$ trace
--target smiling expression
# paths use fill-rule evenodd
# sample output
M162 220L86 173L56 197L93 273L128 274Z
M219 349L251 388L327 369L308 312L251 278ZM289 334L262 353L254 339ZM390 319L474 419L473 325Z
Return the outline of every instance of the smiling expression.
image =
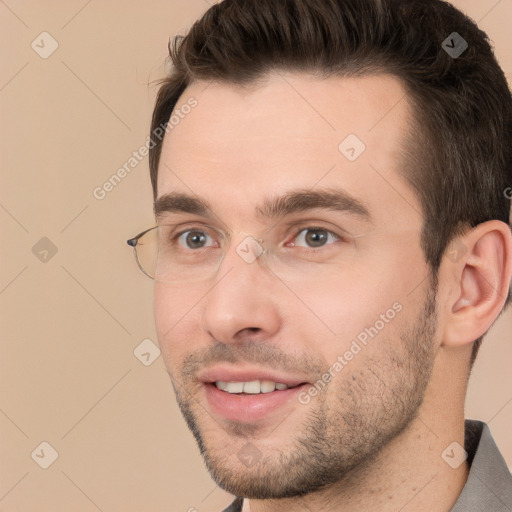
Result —
M410 126L410 109L399 80L386 75L319 80L306 74L272 74L261 87L243 88L228 84L193 83L184 93L177 106L194 96L198 106L165 136L158 174L157 223L180 225L178 245L182 251L224 249L213 274L200 281L154 282L155 318L160 345L183 415L195 436L214 479L232 494L263 498L291 496L306 493L351 474L371 462L382 447L406 428L421 406L435 357L435 295L420 243L422 217L418 199L400 174L405 161L401 157L403 136ZM242 256L252 239L263 241L280 253L273 267L257 260L249 263ZM396 315L384 322L383 316L394 304ZM298 399L306 392L311 399L306 403ZM366 331L366 344L360 341Z

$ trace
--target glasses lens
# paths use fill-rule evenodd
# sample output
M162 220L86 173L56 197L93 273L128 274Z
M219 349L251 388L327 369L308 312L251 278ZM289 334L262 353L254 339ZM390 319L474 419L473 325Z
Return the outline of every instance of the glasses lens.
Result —
M147 232L141 237L137 241L135 248L135 254L139 268L147 275L152 278L155 278L156 266L158 254L158 236L157 229L152 229Z
M149 231L139 238L135 248L138 265L145 274L157 281L168 283L176 283L200 281L211 278L217 272L222 256L222 252L220 248L208 245L209 236L200 230L191 229L184 232L178 232L175 226L162 225Z
M207 228L185 228L179 226L161 225L148 231L138 239L135 248L137 262L141 270L147 275L157 281L172 284L199 282L210 280L218 274L224 251L229 248L229 242L223 247L222 238ZM354 244L339 239L322 229L310 228L316 235L314 239L307 238L292 246L283 246L279 244L279 238L262 241L263 246L251 237L247 237L234 249L239 257L247 264L263 265L283 282L293 284L322 285L344 268L353 264L355 256ZM326 241L320 245L316 244L319 233L321 242Z

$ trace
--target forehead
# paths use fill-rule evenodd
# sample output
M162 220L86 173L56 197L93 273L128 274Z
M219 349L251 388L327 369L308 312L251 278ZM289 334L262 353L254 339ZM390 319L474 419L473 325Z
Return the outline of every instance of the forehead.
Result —
M200 196L220 212L236 209L238 217L254 218L258 205L270 196L284 195L289 189L340 188L369 206L371 213L385 222L409 224L421 221L420 207L415 195L401 175L403 164L401 152L411 117L406 93L398 79L386 74L361 77L322 79L306 74L276 72L257 85L243 87L225 83L195 82L183 94L175 108L175 122L165 137L160 161L158 181L158 197L171 191ZM182 107L192 101L196 104L193 109Z

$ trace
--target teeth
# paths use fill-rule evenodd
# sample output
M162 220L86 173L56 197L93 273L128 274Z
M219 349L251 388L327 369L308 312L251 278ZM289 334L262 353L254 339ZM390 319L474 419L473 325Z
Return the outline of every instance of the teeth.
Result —
M222 390L223 391L227 391L227 384L229 383L222 381L216 381L215 383L217 388Z
M269 381L264 380L266 381L261 381L261 391L262 393L266 393L274 391L276 388L276 383Z
M245 393L252 394L256 394L260 393L260 381L256 380L256 381L245 382L243 385L243 392Z
M223 391L234 394L240 393L255 394L272 392L275 390L285 390L289 388L286 384L280 383L276 383L272 381L262 380L264 381L256 380L255 381L241 382L236 382L216 381L215 384L217 388Z
M230 393L241 393L243 392L244 384L243 382L228 382L227 384L226 382L226 387L225 391L229 392Z

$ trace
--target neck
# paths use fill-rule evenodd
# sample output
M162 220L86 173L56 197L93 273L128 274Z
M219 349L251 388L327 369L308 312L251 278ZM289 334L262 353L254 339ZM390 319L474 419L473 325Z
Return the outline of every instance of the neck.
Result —
M301 497L272 500L250 500L250 512L281 512L292 510L299 512L395 512L399 510L413 510L417 512L450 511L461 492L467 479L469 468L466 460L455 470L447 461L454 465L459 461L460 454L457 449L444 451L454 442L464 447L464 420L462 414L450 424L431 418L425 419L419 414L405 430L383 448L365 468L358 468L335 484L316 492ZM445 458L441 457L445 451Z

